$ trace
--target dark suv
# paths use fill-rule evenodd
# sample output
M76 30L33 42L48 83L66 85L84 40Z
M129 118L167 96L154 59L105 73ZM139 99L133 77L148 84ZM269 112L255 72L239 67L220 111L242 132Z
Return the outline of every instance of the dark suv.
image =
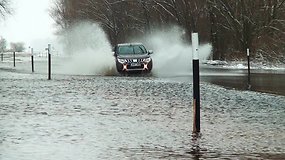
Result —
M153 64L152 59L150 56L153 52L151 51L146 50L146 49L143 44L139 43L125 43L123 44L117 44L114 48L114 54L116 61L116 66L117 70L119 73L135 71L140 71L148 73L151 72Z

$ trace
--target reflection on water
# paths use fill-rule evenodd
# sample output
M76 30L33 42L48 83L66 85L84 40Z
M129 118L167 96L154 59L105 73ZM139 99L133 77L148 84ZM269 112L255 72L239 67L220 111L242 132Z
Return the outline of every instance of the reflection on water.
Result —
M277 94L281 95L285 95L285 72L272 71L262 70L253 70L250 72L252 72L250 77L251 81L251 86L250 90L255 91ZM202 73L201 78L202 81L209 82L215 84L224 86L227 88L234 88L242 90L247 90L248 88L248 79L247 70L243 70L223 69L214 69L216 70L207 69L206 72Z
M214 84L223 86L229 89L248 90L248 79L247 70L243 69L236 69L214 68L205 68L201 68L200 76L201 82L208 82ZM250 90L255 91L275 94L280 95L285 95L285 71L267 70L251 70L251 86ZM192 75L181 75L183 76L169 77L166 78L170 80L184 82L188 82L192 81Z
M201 136L201 134L199 133L193 133L192 136L192 147L189 153L192 155L194 160L198 160L202 157L203 153L202 149L200 147L200 141L199 143ZM204 151L207 151L205 148Z

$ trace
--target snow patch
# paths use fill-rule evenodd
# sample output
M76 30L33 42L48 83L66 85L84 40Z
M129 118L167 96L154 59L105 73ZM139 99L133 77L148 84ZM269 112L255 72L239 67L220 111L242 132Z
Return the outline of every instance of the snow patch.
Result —
M247 62L243 61L230 61L212 60L207 60L202 63L204 64L214 66L225 68L234 69L247 69L248 67L248 66ZM270 65L266 65L261 63L257 63L251 62L250 64L250 68L253 69L271 70L285 70L285 65L283 64L277 65L279 64Z

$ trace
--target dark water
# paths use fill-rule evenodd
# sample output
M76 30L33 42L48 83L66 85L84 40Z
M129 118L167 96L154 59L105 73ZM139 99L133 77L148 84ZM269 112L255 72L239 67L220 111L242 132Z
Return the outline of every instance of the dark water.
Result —
M284 71L262 70L251 70L250 79L250 84L251 86L249 90L268 93L276 94L281 95L285 95L285 73ZM233 88L241 90L248 90L248 75L247 70L222 69L213 69L209 68L204 70L204 74L202 73L201 79L202 81L209 82L215 84L224 86L227 88ZM210 73L208 76L207 73ZM216 73L214 74L210 74L212 73Z
M285 70L263 70L261 69L251 70L250 81L250 90L248 87L248 73L246 69L236 69L214 68L208 68L203 67L205 68L201 68L200 76L201 82L206 82L222 86L228 89L247 90L268 93L285 96ZM188 75L186 76L179 76L171 79L176 81L191 82L192 80L192 75Z

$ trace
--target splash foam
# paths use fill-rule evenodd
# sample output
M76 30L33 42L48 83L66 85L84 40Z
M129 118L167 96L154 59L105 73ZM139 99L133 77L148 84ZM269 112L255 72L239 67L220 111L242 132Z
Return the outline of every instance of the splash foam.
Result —
M99 25L95 23L85 22L81 22L76 25L65 32L64 36L61 40L61 44L63 44L62 49L63 47L63 53L69 57L61 71L65 74L86 75L108 75L114 73L114 59L112 55L112 48L109 42L105 33Z
M152 55L154 64L153 73L156 76L172 76L187 75L192 74L192 46L183 39L185 36L185 32L181 28L177 27L173 27L162 31L155 31L151 34L146 36L142 38L137 38L131 41L139 41L144 43L147 47L147 49L153 50L154 54ZM212 47L210 44L199 45L199 58L201 61L207 59L211 53Z
M64 65L62 72L65 74L88 75L116 75L114 58L112 54L112 48L103 29L97 24L88 22L84 22L76 25L67 31L64 35L62 41L63 47L63 52L69 56L69 60ZM154 50L153 59L154 67L152 72L156 77L171 76L180 76L192 74L192 46L184 40L185 33L180 27L173 27L162 31L154 31L150 34L143 37L132 39L131 42L141 42L146 45L147 49ZM210 44L199 45L199 56L200 60L206 60L210 54L212 48Z

